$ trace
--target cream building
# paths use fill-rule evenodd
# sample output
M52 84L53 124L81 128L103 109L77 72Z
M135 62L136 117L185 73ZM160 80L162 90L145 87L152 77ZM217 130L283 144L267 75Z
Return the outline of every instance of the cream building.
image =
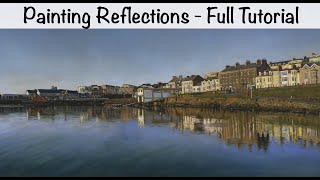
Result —
M211 77L209 77L205 79L201 82L201 92L208 92L219 91L220 89L220 85L218 77L217 78Z
M219 72L208 72L210 73L205 74L204 78L206 79L207 78L211 78L209 77L214 78L218 78L219 74Z
M320 62L315 62L317 63L307 63L302 66L299 70L299 74L300 80L299 78L300 84L308 85L306 84L315 84L319 83L318 76L318 74L320 70Z
M309 62L320 62L320 54L311 53L313 54L311 55L313 56L309 57Z
M280 87L281 85L281 79L280 70L273 70L272 73L272 87Z
M259 72L257 77L256 75L256 87L257 89L264 88L269 88L273 86L273 78L272 71L265 71L263 72Z
M295 86L300 85L300 74L298 69L292 69L288 72L290 73L289 86Z

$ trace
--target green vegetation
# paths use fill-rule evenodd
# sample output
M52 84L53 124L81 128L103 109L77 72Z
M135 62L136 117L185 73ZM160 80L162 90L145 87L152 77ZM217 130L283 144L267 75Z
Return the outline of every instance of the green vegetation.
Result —
M320 98L320 85L310 85L306 86L293 86L289 87L273 88L269 88L259 89L253 90L253 98L258 97L273 97L286 98L290 98L291 96L294 98ZM178 95L181 97L187 97L206 98L215 98L213 97L222 98L232 97L243 98L250 98L250 90L245 90L240 93L234 94L215 93L209 92L204 93L186 94Z
M255 90L253 92L253 96L264 97L294 97L313 98L319 98L320 96L320 85L309 85L307 86L296 86L277 88L270 88Z
M242 98L246 98L248 97L245 93L235 94L216 93L210 92L204 92L206 93L202 93L186 94L182 94L178 96L183 97L187 97L204 98L224 98L233 97Z

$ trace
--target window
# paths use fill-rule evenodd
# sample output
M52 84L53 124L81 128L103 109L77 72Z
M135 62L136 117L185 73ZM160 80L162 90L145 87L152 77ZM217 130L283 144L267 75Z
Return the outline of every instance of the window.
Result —
M316 77L317 77L317 72L313 72L313 76Z
M309 73L305 72L305 79L308 79L308 74Z

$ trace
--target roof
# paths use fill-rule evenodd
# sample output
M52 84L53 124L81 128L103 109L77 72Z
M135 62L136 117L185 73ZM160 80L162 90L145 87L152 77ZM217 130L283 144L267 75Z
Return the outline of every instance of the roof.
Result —
M218 79L218 77L208 77L203 80L211 80Z
M246 64L242 64L237 66L230 66L227 68L226 68L220 72L225 72L238 70L249 69L254 68L258 68L258 71L264 71L271 68L268 66L270 65L262 63L259 65L256 63L251 63L247 65Z
M249 65L241 64L243 65L234 66L230 66L227 68L226 68L222 71L221 72L233 71L238 70L246 69L255 68L259 66L255 63L250 63Z
M190 81L195 79L200 76L202 78L200 75L190 75L192 76L188 76L182 79L184 80L181 81Z
M314 64L318 65L319 66L320 66L320 62L305 62L307 63L303 63L301 67L301 68L306 65L311 66Z
M109 85L105 85L107 84L101 86L112 87L118 87L120 86Z
M67 93L74 93L78 94L78 91L72 90L67 90Z
M57 90L53 89L39 89L37 90L41 93L60 93L64 91L66 90L60 89Z
M122 87L126 86L133 87L137 87L135 85L127 84L123 84Z
M269 62L270 65L277 64L281 63L280 64L286 63L285 64L290 62L292 60L288 60L284 61L272 62Z
M3 96L28 96L25 94L0 94Z
M28 93L37 93L37 90L27 90Z
M176 76L172 78L173 79L168 82L175 82L180 80L179 77Z

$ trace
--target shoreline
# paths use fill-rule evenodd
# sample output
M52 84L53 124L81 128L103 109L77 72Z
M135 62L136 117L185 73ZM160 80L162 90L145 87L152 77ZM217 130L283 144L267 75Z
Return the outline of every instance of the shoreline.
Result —
M161 108L171 107L184 108L194 108L217 109L232 111L241 111L262 112L260 111L269 112L287 112L292 113L307 114L320 115L320 101L310 102L305 101L297 99L281 99L268 97L260 98L252 98L254 99L239 97L207 97L209 98L186 96L179 96L175 97L169 97L163 100L155 102L142 104L137 102L135 98L114 99L104 100L106 99L84 100L75 100L69 101L61 100L43 103L22 102L12 101L12 103L2 103L0 100L0 108L28 107L35 107L58 106L93 106L114 107L129 106L137 108L143 108L154 109L154 107Z
M292 113L307 114L320 115L320 103L304 102L300 100L290 99L263 98L252 98L254 99L235 97L216 97L210 98L188 97L170 97L165 99L161 101L145 104L139 104L134 107L144 108L144 107L153 109L153 107L164 108L168 107L191 108L221 109L232 111L240 111L263 112L287 112Z

